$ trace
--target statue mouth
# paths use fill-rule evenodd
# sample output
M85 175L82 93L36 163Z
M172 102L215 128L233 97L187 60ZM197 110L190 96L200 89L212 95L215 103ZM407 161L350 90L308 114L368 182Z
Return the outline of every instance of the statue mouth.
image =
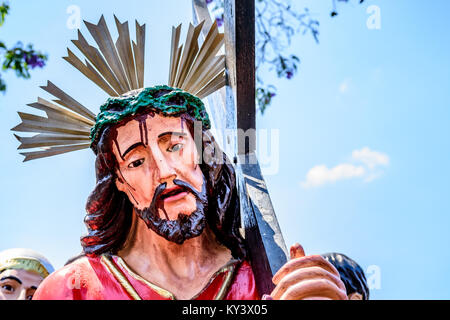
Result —
M189 191L184 188L180 186L175 186L175 187L168 189L164 190L164 192L160 194L160 198L164 203L173 202L179 200L183 198L187 195Z

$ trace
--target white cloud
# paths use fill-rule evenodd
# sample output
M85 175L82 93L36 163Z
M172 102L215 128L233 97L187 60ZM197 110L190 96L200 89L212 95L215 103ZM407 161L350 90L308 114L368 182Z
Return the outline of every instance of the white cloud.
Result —
M366 172L365 168L361 166L355 166L351 164L344 163L330 169L323 165L316 166L309 170L306 177L306 181L302 182L302 186L306 188L313 187L317 187L328 183L332 183L341 180L355 178L364 176Z
M371 169L381 165L382 166L387 166L389 163L389 158L386 154L379 152L370 150L368 147L366 147L360 150L356 150L352 152L352 157L355 161L359 161L365 164Z
M386 154L379 152L370 150L370 148L366 147L360 150L353 150L351 160L354 163L345 163L339 164L332 168L322 165L315 166L308 171L305 181L300 184L305 188L318 187L327 184L334 183L341 180L356 179L361 179L365 182L368 183L376 179L382 175L384 171L377 169L381 166L385 167L389 165L389 158Z

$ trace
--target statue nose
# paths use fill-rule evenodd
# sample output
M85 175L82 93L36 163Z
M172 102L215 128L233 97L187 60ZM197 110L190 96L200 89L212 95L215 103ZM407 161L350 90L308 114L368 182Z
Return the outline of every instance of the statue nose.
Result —
M171 175L166 177L162 177L159 179L159 183L161 184L170 182L177 178L176 174Z
M17 300L27 300L27 291L26 289L22 289L20 292L19 296L18 296Z
M161 159L157 161L157 165L159 172L159 183L169 182L176 178L177 176L175 171L173 167L164 159Z
M172 163L165 156L158 147L154 147L156 148L151 148L152 157L154 161L155 169L158 171L156 176L159 182L159 183L170 182L177 177L176 171Z

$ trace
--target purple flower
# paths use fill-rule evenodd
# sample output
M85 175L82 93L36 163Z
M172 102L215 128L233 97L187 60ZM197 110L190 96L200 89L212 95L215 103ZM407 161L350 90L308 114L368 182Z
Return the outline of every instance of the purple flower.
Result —
M24 58L26 63L33 69L37 67L41 68L45 66L45 62L42 58L35 54L24 54Z
M208 4L208 5L214 1L215 0L206 0L206 4Z
M270 98L272 98L276 96L276 93L270 92L269 95Z
M291 71L288 71L286 74L287 79L291 79L294 75L295 74Z
M221 17L218 17L216 18L217 24L220 28L224 23L224 19L222 15Z

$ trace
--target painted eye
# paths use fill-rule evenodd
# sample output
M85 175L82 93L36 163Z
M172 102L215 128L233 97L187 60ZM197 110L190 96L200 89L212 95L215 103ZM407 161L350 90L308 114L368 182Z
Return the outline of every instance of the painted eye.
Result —
M136 168L142 165L145 161L145 159L141 158L143 159L141 159L134 161L127 166L130 168Z
M167 149L168 152L176 152L182 149L183 148L183 144L179 143L180 144L177 144Z
M8 285L3 285L1 288L5 291L7 291L11 293L14 292L14 288L12 286Z

